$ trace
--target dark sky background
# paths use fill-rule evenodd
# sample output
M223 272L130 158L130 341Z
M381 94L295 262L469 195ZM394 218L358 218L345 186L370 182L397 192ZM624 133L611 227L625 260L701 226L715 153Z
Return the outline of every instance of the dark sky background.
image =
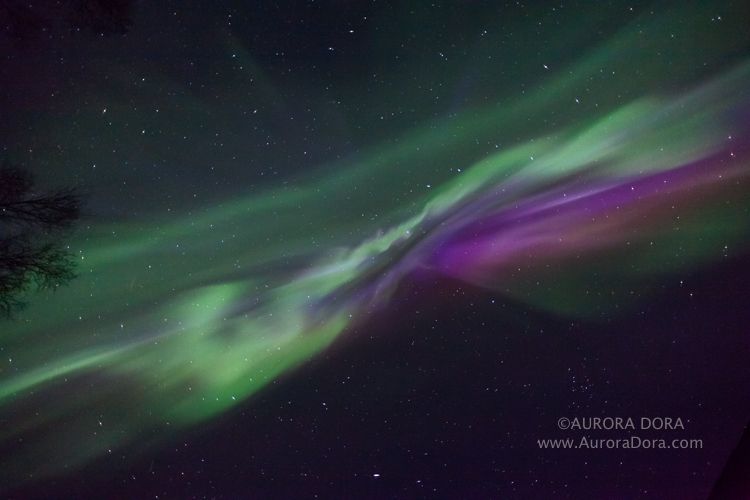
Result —
M510 2L410 3L388 2L286 2L248 6L245 2L112 2L125 5L114 17L131 21L124 36L102 6L83 18L74 5L102 3L72 0L40 3L29 9L13 1L5 9L25 12L24 16L8 16L3 34L2 105L9 118L0 125L3 152L57 182L90 185L96 214L117 216L205 206L233 195L248 195L263 186L294 181L299 175L336 160L354 159L372 149L397 142L409 130L464 111L523 97L546 79L545 63L561 69L598 47L625 28L642 25L645 36L632 51L638 62L613 58L606 65L627 75L590 77L585 88L599 107L627 101L643 93L678 89L743 59L748 37L737 15L741 1L705 8L706 18L694 17L693 9L666 4L601 2L596 9L584 2L557 4ZM580 117L551 107L546 115L529 117L503 139L501 147L577 121ZM691 39L668 44L670 28L678 28ZM656 14L671 9L670 25L661 26ZM496 146L492 143L472 152L477 159ZM107 20L104 31L98 31L100 18Z
M745 326L750 319L745 303L750 275L745 259L686 277L694 287L692 297L682 287L665 285L640 314L598 324L562 320L460 283L445 281L419 283L399 290L391 311L375 316L372 327L357 329L319 358L279 381L241 407L156 449L136 446L58 479L42 481L18 490L16 497L54 497L267 498L467 498L607 498L613 495L629 498L707 498L744 430L750 410L745 394L750 383L746 360L750 347ZM685 431L638 433L644 437L703 439L703 449L671 450L538 450L536 439L580 436L556 429L560 416L671 416L683 419ZM742 493L748 484L744 469L729 482ZM612 438L610 431L591 432L592 437Z
M546 105L491 138L488 134L441 156L439 164L398 159L380 192L357 199L377 175L350 181L341 208L375 218L408 199L413 186L448 176L445 165L468 166L495 150L576 125L599 111L622 105L640 96L675 94L720 74L748 57L747 4L727 1L710 6L678 2L241 2L47 1L30 5L12 0L0 9L0 154L33 170L43 186L76 185L89 195L83 227L120 223L139 235L158 232L154 221L204 214L239 197L251 199L277 187L293 190L315 176L348 178L349 166L406 143L414 132L483 120L481 110L510 103L538 91L558 92L546 78L550 69L563 75L585 54L600 54L608 67L581 82L583 112L570 102ZM355 323L329 349L217 417L162 439L138 439L82 467L64 465L53 477L28 477L25 470L5 469L18 480L5 495L16 498L707 498L750 420L750 340L748 336L750 281L747 245L715 263L656 278L637 292L637 306L587 319L563 316L451 278L428 274L401 283L387 305ZM557 429L559 417L681 417L685 430L641 433L646 437L703 439L702 450L539 450L537 439L581 436ZM641 29L643 36L623 57L612 51L623 31ZM18 444L6 442L0 450L10 456ZM271 221L242 220L235 229ZM12 409L2 421L15 422Z

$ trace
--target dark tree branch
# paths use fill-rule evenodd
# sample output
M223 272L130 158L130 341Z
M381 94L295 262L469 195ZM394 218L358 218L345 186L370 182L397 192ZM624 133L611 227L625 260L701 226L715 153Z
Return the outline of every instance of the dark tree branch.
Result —
M40 194L33 192L34 183L32 176L27 172L6 162L0 169L0 315L9 316L24 305L23 297L33 290L55 289L75 277L73 257L61 241L66 232L80 216L81 197L76 190L66 189Z

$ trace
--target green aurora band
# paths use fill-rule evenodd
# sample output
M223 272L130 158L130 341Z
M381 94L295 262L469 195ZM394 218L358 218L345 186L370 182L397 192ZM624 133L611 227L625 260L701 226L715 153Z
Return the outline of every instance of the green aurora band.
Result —
M415 273L439 273L487 287L547 310L594 320L611 307L626 308L634 289L647 289L656 277L742 253L748 241L747 198L750 66L742 60L709 79L691 70L671 70L681 91L663 92L664 68L643 64L638 82L612 76L609 92L578 102L592 78L604 78L604 66L617 75L639 51L643 30L669 29L671 17L645 17L568 68L547 73L534 91L417 127L395 142L376 147L355 160L321 167L295 184L272 187L195 214L142 221L92 221L70 245L80 259L80 276L62 292L35 298L17 321L3 326L4 363L0 375L0 417L22 423L0 429L0 440L18 443L13 458L5 458L5 475L55 473L139 440L147 444L224 412L327 348L355 322L366 323L372 311L385 306L400 281ZM610 97L635 84L642 89L625 102ZM506 146L490 152L475 145L492 143L500 137ZM541 128L539 116L561 117ZM734 49L721 45L712 48L718 55ZM456 165L455 157L474 160Z

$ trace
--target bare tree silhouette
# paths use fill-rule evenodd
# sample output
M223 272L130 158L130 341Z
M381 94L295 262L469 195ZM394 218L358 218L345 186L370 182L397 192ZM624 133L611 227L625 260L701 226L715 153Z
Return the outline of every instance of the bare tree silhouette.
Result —
M23 297L32 290L57 288L74 277L74 262L71 254L63 242L63 238L67 231L80 216L81 195L74 189L63 189L41 193L34 190L34 178L29 172L5 161L0 168L0 315L7 317L24 305Z

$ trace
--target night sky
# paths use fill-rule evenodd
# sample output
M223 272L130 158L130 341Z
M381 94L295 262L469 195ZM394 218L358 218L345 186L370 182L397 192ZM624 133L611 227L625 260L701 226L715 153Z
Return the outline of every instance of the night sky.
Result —
M750 491L750 363L750 29L750 6L744 1L586 2L296 2L75 0L8 2L0 6L0 157L28 167L43 187L73 186L85 193L85 211L68 241L79 275L63 288L29 295L27 308L0 323L0 496L15 498L706 498L746 498ZM541 439L622 439L700 440L701 446L685 449L543 448ZM560 422L590 422L594 418L633 418L636 429L563 429ZM642 417L680 419L679 429L642 429Z

